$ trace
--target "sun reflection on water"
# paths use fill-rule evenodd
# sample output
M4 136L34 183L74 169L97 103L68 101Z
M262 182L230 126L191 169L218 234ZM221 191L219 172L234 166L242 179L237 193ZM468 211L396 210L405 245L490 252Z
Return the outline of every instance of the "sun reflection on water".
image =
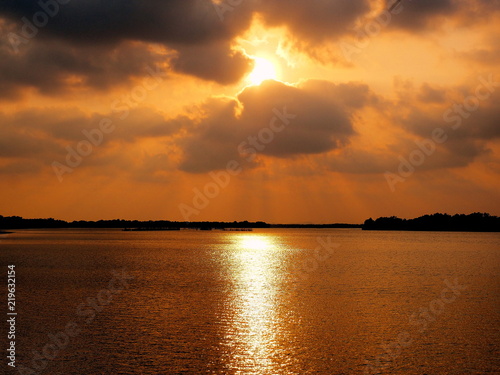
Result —
M275 310L275 286L273 282L275 270L273 264L277 248L270 236L258 234L236 236L235 241L235 258L234 269L237 287L236 294L236 307L233 322L236 335L232 337L237 342L233 342L234 354L231 367L239 369L245 368L247 374L260 374L268 373L273 368L272 357L276 331L273 326Z

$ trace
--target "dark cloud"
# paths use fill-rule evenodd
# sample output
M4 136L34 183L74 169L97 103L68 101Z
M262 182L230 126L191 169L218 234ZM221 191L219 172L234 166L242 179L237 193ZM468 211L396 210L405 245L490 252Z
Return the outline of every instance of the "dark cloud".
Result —
M392 17L392 21L389 27L410 30L420 30L429 27L432 22L443 17L451 17L461 9L460 3L455 0L403 0L399 6L394 10L398 13ZM391 5L394 1L390 1Z
M93 88L106 89L112 86L130 84L129 79L147 76L150 70L164 69L159 65L164 63L166 57L153 52L146 45L139 43L130 43L111 47L107 46L87 46L77 47L53 41L46 41L42 43L29 43L21 53L13 53L10 46L5 39L0 39L0 97L15 97L23 89L34 89L44 94L56 95L66 90L91 87Z
M422 154L422 147L429 147L425 150L433 149L428 140L431 137L406 137L398 140L398 143L393 144L389 144L385 150L367 150L359 149L354 147L346 149L335 155L329 155L326 159L321 162L321 166L326 166L329 170L342 173L357 174L382 174L388 171L397 171L403 159L408 161L415 152ZM483 143L472 140L460 141L450 139L444 144L432 143L435 147L434 151L430 154L426 154L422 164L418 165L416 169L423 171L437 170L449 168L455 168L467 166L478 157L490 153Z
M395 8L390 27L392 28L401 29L412 32L416 32L424 30L440 30L443 23L450 21L461 26L477 24L480 19L486 20L500 11L500 0L471 0L467 1L455 0L402 0L399 6ZM394 0L389 0L387 5L388 7L396 1Z
M309 80L300 85L307 90L320 93L326 97L335 98L336 103L340 103L347 109L358 109L370 105L378 105L379 99L370 89L368 85L360 83L338 84L334 84L331 82L319 80Z
M461 15L460 20L463 25L475 25L473 24L488 22L498 16L498 12L500 12L500 0L476 0L464 1L460 2L457 0L455 0L461 7L463 11Z
M54 0L43 2L52 6L42 8L39 2L30 0L3 0L0 4L0 28L5 36L0 43L0 97L16 96L22 88L34 88L46 94L68 87L89 87L101 89L127 82L132 77L142 76L146 67L158 64L170 65L175 71L222 84L237 83L252 67L251 61L240 51L234 50L234 40L248 30L256 14L268 26L283 26L288 30L289 42L320 60L317 48L346 35L356 35L355 27L367 22L374 5L370 0L315 0L311 1L293 0L247 0L233 6L223 2L230 8L222 14L210 0L73 0L61 5ZM416 30L435 26L432 21L465 13L472 8L491 13L493 9L498 10L498 1L474 2L474 7L455 0L404 0L401 13L393 17L390 28ZM50 13L45 25L37 30L25 26L27 21L37 23L35 14ZM11 32L26 39L18 45L21 54L13 53ZM148 47L152 44L158 44L166 48L167 54L161 54ZM36 34L32 39L26 32Z
M103 119L109 121L114 130L105 137L109 140L131 142L139 138L153 137L157 138L168 136L179 130L185 120L182 116L174 121L164 119L164 115L154 109L142 108L132 109L124 119L120 119L117 115L112 113L94 114L86 114L77 109L68 109L64 110L52 108L25 110L9 116L0 115L1 129L8 134L34 134L41 138L45 137L55 140L69 142L77 142L85 138L81 131L97 129Z
M328 169L338 172L356 174L371 174L397 170L402 158L408 160L412 153L425 151L426 155L423 164L418 166L418 170L440 170L448 168L465 167L481 157L491 155L490 144L500 139L500 110L496 104L500 101L500 92L496 91L489 97L479 101L477 110L467 111L464 102L465 98L469 98L469 103L473 103L477 86L472 85L464 87L435 87L425 83L418 90L408 81L398 83L397 88L404 88L399 93L399 99L391 107L391 111L386 113L394 129L401 128L404 132L398 135L398 140L387 144L385 149L361 149L357 138L353 138L351 144L333 155L328 155L324 163ZM440 143L433 140L433 132L439 128L446 140ZM485 95L486 91L482 89L481 94ZM377 107L379 111L387 108Z
M36 174L40 172L43 167L41 163L33 162L31 159L26 161L17 161L8 163L0 166L0 175L21 175Z
M96 124L103 118L109 118L113 119L116 126L116 130L112 134L110 138L132 142L140 138L158 138L171 136L187 124L189 120L182 115L174 120L165 119L165 115L158 111L147 108L138 108L130 111L129 115L123 120L120 119L116 120L114 116L109 114L105 116L97 115L93 115L93 123Z
M439 88L433 87L427 83L426 83L421 86L420 91L418 94L418 98L421 102L428 103L443 103L446 98L446 91Z
M203 0L73 0L58 6L59 10L44 26L42 34L50 34L59 38L81 43L102 44L115 43L122 40L139 40L162 43L199 44L216 40L229 40L240 32L248 27L251 15L243 10L247 6L241 5L241 11L232 13L223 23L210 1ZM5 0L0 3L0 13L16 21L24 17L33 20L34 15L38 12L43 11L38 1L26 0Z
M270 26L286 26L291 34L300 39L305 39L312 42L322 42L349 33L349 29L354 27L356 20L370 10L370 1L366 0L334 1L314 0L310 1L290 0L277 0L269 1L263 0L258 2L258 9L265 23Z
M33 160L48 159L62 154L62 150L55 139L42 129L37 129L37 125L44 122L30 111L27 112L21 112L15 115L7 115L0 113L0 158L7 159L16 159L33 158Z
M45 139L40 137L34 132L25 131L21 132L10 132L5 126L0 129L0 158L23 158L30 157L37 158L41 156L52 155L56 155L59 148L56 142L49 139Z
M10 115L0 114L0 175L36 175L42 173L56 177L52 166L54 162L67 165L68 148L76 150L81 142L89 140L87 134L91 134L93 145L92 152L84 157L72 173L64 173L63 178L81 173L99 176L110 176L119 173L139 182L154 183L165 183L170 181L169 173L176 170L175 159L171 154L175 152L175 148L170 149L171 138L187 123L187 119L181 116L173 120L166 120L162 113L148 108L138 108L131 110L126 118L121 119L112 113L102 114L87 114L76 109L42 108L21 111ZM99 124L105 118L115 128L107 134L98 135ZM147 141L154 138L162 152L157 152L140 146L142 140Z
M433 142L435 149L426 159L425 163L418 168L423 170L438 169L467 166L479 157L490 153L489 142L500 139L500 110L496 104L500 99L500 94L494 93L486 100L479 101L478 109L469 112L464 106L463 101L466 97L473 98L474 90L466 90L465 96L456 96L461 91L450 87L449 93L462 100L446 101L432 101L439 106L430 108L420 106L409 98L401 101L407 107L401 108L392 115L393 124L399 125L409 133L387 152L394 155L393 159L397 162L399 156L408 157L413 150L420 150L419 144L427 144L428 150L433 147L428 143L433 137L433 132L437 129L441 129L446 138L445 142L440 144ZM421 90L417 96L423 95ZM407 93L411 97L412 93Z
M473 98L478 105L476 110L469 111L462 101L457 101L445 103L436 110L429 111L423 108L414 108L404 117L399 119L399 122L412 133L422 137L428 137L435 128L446 128L450 139L460 140L481 140L485 141L500 138L500 109L497 104L500 100L500 93L496 92L487 99L482 101L476 98L472 95L465 95L465 98ZM469 93L473 94L473 90Z
M27 110L11 115L0 114L0 166L0 173L4 174L37 173L45 167L48 171L54 161L64 164L68 153L68 147L75 150L80 142L90 140L94 145L91 154L85 157L81 167L90 167L104 170L117 169L124 171L131 169L138 176L145 180L150 170L153 177L164 170L159 167L159 159L138 155L132 160L126 155L134 151L129 147L144 138L167 139L181 128L186 120L182 116L175 120L167 121L161 113L147 108L132 109L126 118L120 120L113 113L88 115L75 109L67 110L47 108ZM96 130L103 119L109 120L114 128L111 133L103 133ZM159 173L154 168L160 168ZM173 169L171 162L169 168Z
M33 16L42 10L37 1L7 1L0 2L0 15L8 18L10 22L0 22L7 40L13 41L12 33L24 38L22 42L14 43L23 54L19 56L13 53L12 43L2 42L0 54L3 65L15 70L6 80L6 85L30 86L46 91L52 89L44 80L52 80L56 90L68 75L74 74L83 76L81 84L99 88L126 80L131 76L144 74L144 66L169 61L171 57L159 56L145 46L150 43L160 43L177 56L172 66L180 72L224 84L237 82L251 67L249 60L240 52L233 51L231 41L249 27L252 13L246 4L222 22L212 2L208 0L133 1L125 0L102 1L98 0L79 1L75 0L63 5L58 5L59 11L38 30L33 38L27 36L26 20L33 22ZM129 46L130 42L143 42L138 46ZM22 72L23 78L18 77Z
M283 158L293 158L300 155L319 154L344 147L355 133L351 119L352 110L367 103L368 90L364 85L350 84L338 85L319 81L307 82L297 87L290 86L274 81L266 81L260 86L247 87L236 99L212 99L199 109L203 118L190 129L190 134L180 142L184 152L184 158L180 166L182 170L198 173L224 168L230 160L242 161L249 156L240 152L252 147L248 137L258 137L260 144L255 149L259 155ZM289 122L282 131L272 133L267 129L271 128L271 121L276 118L275 125L281 127L280 116L284 117L286 113ZM264 143L260 141L259 134L263 134ZM240 147L243 141L245 147Z
M173 68L180 72L198 77L207 80L212 80L222 84L230 84L236 82L253 68L253 61L241 51L233 50L228 43L211 43L204 45L197 45L181 46L177 48L178 52L178 56L173 60L172 64Z

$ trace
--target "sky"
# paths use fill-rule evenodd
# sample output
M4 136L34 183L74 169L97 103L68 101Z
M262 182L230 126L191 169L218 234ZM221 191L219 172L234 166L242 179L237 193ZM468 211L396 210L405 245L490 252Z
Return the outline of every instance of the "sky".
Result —
M434 212L459 213L486 212L500 216L500 0L403 0L389 11L394 1L360 0L57 0L2 0L0 8L0 215L78 220L121 219L194 221L211 220L261 220L272 223L359 223L370 217L395 216L410 218Z

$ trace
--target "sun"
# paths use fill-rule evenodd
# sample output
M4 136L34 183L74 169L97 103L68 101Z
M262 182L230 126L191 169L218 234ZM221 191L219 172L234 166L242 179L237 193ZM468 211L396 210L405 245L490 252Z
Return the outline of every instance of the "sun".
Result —
M254 57L255 66L252 72L249 74L248 79L252 85L260 85L264 81L270 79L277 79L277 75L275 67L272 62L264 58L258 57Z

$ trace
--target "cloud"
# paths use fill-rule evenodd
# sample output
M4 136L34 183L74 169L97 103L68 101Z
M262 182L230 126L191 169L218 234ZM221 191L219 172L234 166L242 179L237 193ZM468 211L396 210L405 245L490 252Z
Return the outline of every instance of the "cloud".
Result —
M399 120L411 133L424 137L429 136L434 128L448 128L450 139L458 139L481 140L485 141L500 138L500 128L498 124L500 120L500 109L496 104L500 99L500 92L495 92L488 100L480 102L477 111L467 111L461 102L448 102L431 111L423 107L415 107L410 110L409 114ZM447 119L453 119L453 121L445 121L443 114L448 113ZM462 110L458 110L459 107L454 107L462 105ZM464 115L460 115L461 111Z
M420 151L422 147L428 147L428 149L432 149L427 140L430 137L416 137L408 136L398 140L398 142L388 144L385 149L363 149L355 144L334 155L329 155L318 163L319 166L324 167L332 171L343 173L367 175L374 174L382 174L388 171L397 171L402 159L408 160L409 156L417 150ZM460 141L450 139L444 144L434 144L435 150L430 156L426 157L425 161L422 165L418 166L418 170L423 171L441 170L451 168L465 167L471 163L480 156L489 154L488 150L483 143L474 140Z
M288 159L303 155L311 155L324 153L345 147L355 133L351 118L355 109L368 104L369 91L367 87L359 84L348 84L336 85L332 83L317 81L306 82L296 87L273 81L265 81L262 85L247 87L235 98L212 98L199 108L200 119L188 129L188 135L181 140L180 144L184 154L180 167L184 172L199 173L225 168L230 160L243 161L246 157L240 151L253 147L251 138L266 140L259 146L255 146L260 156ZM288 116L288 123L282 131L270 133L271 122ZM282 126L278 121L273 124Z
M390 27L410 32L431 31L441 30L442 23L449 21L462 26L466 25L470 26L479 24L478 20L491 18L500 11L500 3L496 0L471 0L467 1L457 0L403 0L398 8L396 9L397 13L393 18ZM395 2L390 0L390 4Z
M416 142L422 143L431 138L435 129L442 129L446 135L446 142L436 145L436 152L431 155L419 169L438 169L467 166L481 156L491 154L490 144L500 139L500 129L498 125L500 118L500 110L496 104L500 99L500 93L496 92L487 100L481 101L477 110L473 111L467 111L462 103L465 97L474 93L475 86L464 88L451 87L438 90L438 100L429 100L429 94L432 98L436 94L425 85L418 91L408 91L405 98L399 102L401 107L394 111L392 119L395 126L399 125L409 133L393 148L395 155L406 156L414 149L417 149ZM411 98L415 95L422 100L420 104ZM454 98L449 100L441 100L445 93L447 97Z
M269 26L285 26L292 35L299 39L304 39L314 43L323 42L345 34L354 26L358 18L362 16L370 10L370 2L366 0L336 1L312 0L314 1L282 0L274 0L272 1L262 1L258 2L258 10L264 21Z
M92 153L85 157L82 168L88 167L98 174L102 171L116 170L129 171L145 180L150 171L152 178L165 169L174 169L171 162L162 167L158 164L166 158L159 158L160 152L150 156L136 151L144 140L153 139L157 142L166 141L181 129L186 120L181 116L174 120L167 120L161 112L147 108L138 108L130 111L129 115L123 120L115 117L113 113L101 114L97 113L87 114L76 109L44 108L25 110L9 115L0 114L0 164L0 174L39 173L43 167L49 168L54 161L65 163L68 147L75 149L80 142L89 139L84 132L92 132L99 127L101 119L111 119L114 130L108 134L102 134L102 138L94 135L94 140L101 140L100 144L94 147ZM130 155L135 155L135 159L131 159Z
M412 31L417 31L430 27L432 22L445 17L452 17L461 8L456 0L421 0L415 1L403 0L400 6L400 12L394 17L391 23L391 27Z
M148 75L148 69L154 69L158 66L163 66L167 57L163 54L152 51L147 45L140 43L129 43L112 46L76 46L51 40L47 40L42 43L30 43L19 53L14 53L5 39L0 39L0 98L14 98L26 89L34 89L41 93L55 96L69 90L87 88L91 88L105 90L111 87L129 84L131 79Z
M329 156L323 163L329 170L337 172L353 174L381 174L392 168L396 159L394 155L386 152L378 152L375 150L364 150L356 148L347 148L338 154Z
M446 91L439 88L433 87L427 83L424 83L421 87L418 96L418 100L425 103L443 103L446 98Z
M178 53L177 57L173 59L172 67L179 72L192 75L207 80L212 80L222 84L229 84L237 82L253 68L253 61L241 51L235 50L226 42L222 43L218 42L202 45L196 45L182 46L178 47Z
M17 161L8 163L0 166L0 175L23 175L36 174L40 172L43 166L39 163L35 163L32 161L26 160L28 161Z
M497 68L500 57L500 48L498 41L500 37L500 33L493 28L486 33L481 42L474 46L474 48L468 50L457 52L457 57L466 61L471 62L480 66L484 66L490 68ZM500 2L497 2L496 14L500 11ZM490 16L496 13L491 11Z
M364 142L370 134L362 133L352 139L349 146L327 156L318 164L336 172L355 174L377 174L396 170L402 158L408 158L411 153L424 147L428 150L435 148L418 169L424 171L463 167L467 166L483 157L483 161L493 156L492 145L497 144L500 137L500 110L496 104L500 101L500 92L496 91L487 99L480 101L478 109L474 111L465 111L465 116L461 116L455 110L468 96L474 95L478 82L472 82L467 85L445 87L432 85L425 83L418 88L414 87L411 81L395 81L399 97L395 102L378 100L383 104L375 107L378 114L386 114L388 123L386 127L391 135L384 145L377 144L369 145ZM429 145L434 129L442 129L446 137L445 143ZM385 111L389 107L391 111Z
M237 5L221 19L212 0L108 0L71 1L57 6L57 13L53 6L57 1L46 0L53 7L43 9L37 1L23 0L3 0L0 4L0 28L7 37L12 33L25 37L22 31L26 21L31 22L37 12L53 12L45 26L39 29L34 37L19 45L21 53L15 54L7 38L0 40L0 97L14 97L26 88L34 88L44 94L53 94L65 89L88 87L101 90L127 83L131 78L144 76L146 67L160 64L172 70L224 85L237 83L252 69L252 62L242 51L235 49L237 38L247 32L256 16L267 27L284 27L288 33L288 42L317 59L325 59L318 49L344 36L357 34L354 28L369 21L377 4L368 0L315 0L311 1L289 0L246 0ZM491 14L499 10L498 1L476 1L468 5L456 0L405 0L403 4L403 11L394 17L389 27L414 32L437 26L435 21L476 12ZM162 52L152 46L163 47Z
M171 0L167 1L149 0L88 0L84 1L71 1L63 5L59 5L59 12L49 20L44 28L44 33L76 43L87 44L107 44L114 43L124 40L138 40L161 43L196 44L217 40L228 40L249 26L250 16L247 11L235 12L225 22L221 22L217 13L210 1L202 0ZM0 5L0 13L16 21L24 17L32 20L35 13L42 11L39 2L27 0L4 0Z
M46 137L53 140L72 142L81 141L84 137L82 131L99 127L100 119L110 119L116 129L107 137L115 141L120 140L131 142L139 138L168 136L179 130L183 122L182 116L173 121L168 121L161 112L146 107L131 109L126 119L118 119L114 113L99 113L87 114L77 109L66 109L48 108L24 110L11 115L0 115L0 120L3 124L2 130L10 134L21 134L30 133L41 138Z
M91 0L87 1L74 1L58 6L59 10L37 33L33 39L19 45L21 51L28 50L20 56L15 56L10 45L4 42L0 52L4 66L18 66L16 70L24 73L24 80L13 73L11 83L32 86L47 90L50 86L43 80L52 80L56 89L68 74L82 74L85 84L98 88L125 80L132 75L140 75L144 70L144 65L158 63L159 58L163 58L163 62L169 61L171 57L159 56L144 46L156 43L164 46L175 58L173 68L183 73L224 84L237 82L251 67L249 60L240 52L235 52L232 47L232 40L251 26L252 11L243 5L222 23L212 3L207 0L172 0L168 1L146 0L120 0L106 1ZM43 10L37 2L25 0L17 1L6 0L0 3L0 24L5 34L13 32L22 37L27 37L22 31L25 20L32 22L34 15Z
M0 122L3 126L0 126L0 158L7 159L16 159L33 158L33 160L47 159L59 155L63 155L57 142L45 132L37 129L38 119L36 116L31 116L25 112L21 112L17 115L10 115L0 114Z

